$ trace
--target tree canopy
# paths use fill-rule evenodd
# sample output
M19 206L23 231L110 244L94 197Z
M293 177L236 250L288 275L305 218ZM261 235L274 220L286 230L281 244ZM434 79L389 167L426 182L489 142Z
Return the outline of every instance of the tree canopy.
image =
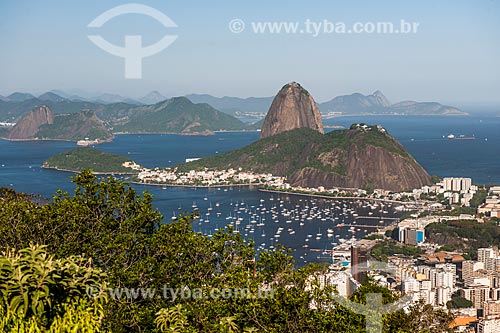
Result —
M37 325L38 331L27 328L26 332L66 332L75 327L77 332L348 332L365 332L365 321L363 316L350 311L333 300L334 287L307 289L307 283L319 286L318 279L310 279L327 270L325 266L313 264L297 270L288 250L280 246L256 256L253 242L245 240L230 228L222 229L210 237L194 232L191 224L196 214L183 214L173 223L162 223L162 215L152 206L152 196L146 192L140 194L127 184L112 178L99 179L88 170L73 178L75 190L72 195L59 191L49 200L8 190L0 190L0 251L5 251L0 258L1 277L0 282L0 317L9 314L1 323L7 333L24 325ZM384 327L386 332L431 332L447 332L450 318L445 311L434 311L422 305L415 305L410 312L398 311L384 316ZM387 289L370 284L360 289L351 300L363 303L364 293L376 290L392 301L398 298ZM93 328L75 326L83 317ZM419 324L423 319L427 326ZM20 268L23 274L15 273Z

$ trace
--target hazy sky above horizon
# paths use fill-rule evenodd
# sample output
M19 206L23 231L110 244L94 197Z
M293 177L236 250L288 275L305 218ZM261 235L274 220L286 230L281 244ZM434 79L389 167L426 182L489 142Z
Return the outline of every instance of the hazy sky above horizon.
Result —
M143 15L129 14L114 18L100 28L86 27L94 18L112 7L129 3L125 1L96 1L35 0L31 1L0 1L0 95L7 95L15 91L41 93L54 89L112 93L138 98L154 89L169 97L193 93L205 93L217 96L272 96L288 81L298 81L320 102L345 94L356 92L367 94L379 89L393 102L409 99L454 104L500 105L500 2L495 0L464 1L460 0L383 1L345 1L317 0L313 2L273 0L235 1L199 1L181 0L140 2L164 13L177 24L177 28L166 28L154 19ZM321 34L315 37L308 33L286 34L252 33L252 22L300 22L302 28L306 20L316 21L345 22L348 27L355 22L392 22L398 26L401 20L420 23L416 34ZM153 44L167 34L179 36L176 41L160 53L143 59L142 80L124 79L124 60L100 49L86 37L97 33L113 44L123 45L125 35L142 35L144 45ZM227 24L234 19L241 19L246 25L242 33L231 33Z

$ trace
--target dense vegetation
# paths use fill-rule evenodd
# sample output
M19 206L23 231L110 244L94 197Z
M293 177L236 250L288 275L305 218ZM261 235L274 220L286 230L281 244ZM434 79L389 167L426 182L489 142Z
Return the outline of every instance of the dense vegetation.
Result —
M91 172L85 171L73 178L76 188L73 195L58 191L50 201L5 189L0 191L0 250L7 251L0 256L0 319L0 331L5 332L70 332L280 332L365 332L364 318L333 302L330 288L306 290L308 279L315 287L315 276L326 268L314 264L297 270L289 253L281 248L262 253L256 260L252 243L246 243L239 234L228 230L219 230L211 239L194 232L191 226L193 215L183 215L175 222L163 225L162 217L152 206L152 197L146 191L141 195L127 185L113 178L97 179ZM434 311L432 307L417 304L407 313L401 310L384 316L384 332L448 332L451 318L445 311ZM273 291L265 297L166 297L148 293L143 290L163 291L165 286L172 288L199 288L205 296L214 288L247 288L255 296L260 288ZM350 299L363 304L368 293L381 293L385 304L397 298L389 291L368 281ZM120 297L116 290L139 290L135 297ZM316 308L310 306L313 299Z
M118 155L106 153L93 148L77 148L72 150L61 153L51 157L44 162L44 167L79 172L85 169L91 169L95 172L100 173L137 173L137 171L123 166L124 162L131 161L128 158Z
M150 106L140 106L127 110L125 115L128 119L123 122L120 121L113 125L115 131L119 132L142 133L184 133L207 132L222 130L242 130L247 129L247 125L234 117L219 111L206 104L195 104L184 97L178 97Z
M113 136L111 133L98 118L97 119L92 111L81 111L83 112L65 115L57 115L54 119L54 123L52 124L42 125L35 137L47 139L78 140L82 140L87 138L91 140L99 139L104 140L109 139Z
M451 309L465 308L469 308L473 307L473 303L465 298L460 296L455 296L457 297L453 297L450 301L447 302L447 307Z
M348 150L352 144L362 149L369 145L383 148L388 151L398 154L409 159L408 154L400 144L387 134L379 131L375 128L369 131L355 130L338 130L323 134L308 128L299 128L259 140L245 147L219 155L202 159L178 166L181 170L200 169L206 168L225 169L229 167L238 167L259 172L271 172L275 174L288 176L304 168L311 168L341 175L345 175L346 170L344 161ZM326 161L331 154L335 154L337 163L333 165Z
M351 132L351 140L353 140L359 145L363 146L370 145L383 148L386 150L408 158L410 156L403 146L399 143L392 137L384 131L379 130L377 126L370 126L362 123L358 125L360 126L367 126L367 129L361 129ZM359 126L357 125L351 125L351 129L355 129Z
M426 236L430 242L437 243L452 247L457 251L467 252L473 258L477 258L477 248L496 246L500 246L500 228L497 221L493 220L479 223L475 220L456 220L429 224L426 228Z
M378 243L372 248L371 253L372 257L382 261L387 261L387 257L396 254L400 254L408 256L412 256L416 258L424 252L421 248L415 246L398 244L393 240L386 240Z
M9 131L12 128L10 127L0 127L0 137L2 137L6 136Z
M101 325L105 298L104 293L96 293L91 299L86 295L89 288L96 290L104 289L104 282L105 276L99 269L93 268L90 260L81 256L73 256L61 259L56 259L47 253L44 246L32 246L18 251L11 249L3 253L0 258L0 332L67 332L69 327L78 332L92 332Z
M232 166L238 167L241 161L242 166L246 169L259 171L270 170L269 166L280 164L290 164L294 167L288 171L290 173L304 167L303 163L298 157L306 148L320 146L323 140L323 135L318 132L308 128L301 128L290 131L288 131L263 139L259 140L245 147L238 149L219 155L206 158L177 166L182 170L201 169L206 168L225 169Z
M488 195L488 190L485 188L480 188L474 195L470 202L470 206L473 208L478 208L479 206L485 202L485 200Z

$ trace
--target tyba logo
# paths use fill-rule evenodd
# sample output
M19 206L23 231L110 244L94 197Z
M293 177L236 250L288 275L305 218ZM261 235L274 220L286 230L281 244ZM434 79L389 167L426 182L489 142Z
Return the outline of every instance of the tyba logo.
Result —
M159 53L173 43L176 39L178 35L166 35L156 43L145 47L142 46L142 35L125 35L124 46L118 46L110 43L99 35L89 35L88 37L96 46L113 55L124 58L125 62L125 79L138 79L142 78L142 59ZM126 14L141 14L153 18L159 22L165 27L169 28L177 26L168 16L154 8L140 4L126 4L115 7L104 12L89 23L88 27L95 28L100 27L113 18Z

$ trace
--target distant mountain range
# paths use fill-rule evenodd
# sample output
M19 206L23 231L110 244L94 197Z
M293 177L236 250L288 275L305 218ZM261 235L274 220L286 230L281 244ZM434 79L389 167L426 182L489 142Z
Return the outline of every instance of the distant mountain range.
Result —
M265 115L269 109L274 97L251 97L247 98L229 97L225 96L220 98L205 94L191 94L185 96L193 102L196 103L206 103L219 110L226 113L238 116L244 116L244 113L253 113Z
M336 112L340 112L344 114L360 114L370 112L383 112L391 106L391 104L387 98L383 94L383 93L377 90L377 91L370 95L364 95L359 93L355 93L350 95L345 95L336 97L329 101L320 104L320 108L323 113Z
M126 103L138 105L144 103L139 100L127 97L122 96L117 94L103 93L89 93L82 91L77 90L69 92L58 90L53 90L48 93L52 93L71 101L82 101L98 103L102 104L121 103Z
M148 105L155 104L166 100L169 99L157 91L152 91L140 99L138 101L142 103Z
M467 115L467 113L455 107L443 105L435 102L423 102L407 101L391 104L381 91L377 91L370 95L365 95L358 93L336 97L329 101L317 104L323 116L330 113L340 113L344 115L392 114L411 115ZM224 112L239 116L245 116L251 113L258 114L266 114L274 97L250 98L245 99L232 97L224 97L220 98L209 95L187 95L186 97L197 103L207 103Z
M113 94L102 94L91 96L72 95L58 90L54 90L37 96L27 93L16 92L5 97L0 96L0 121L14 122L35 108L45 105L56 113L61 114L77 113L83 110L92 110L99 114L127 110L134 107L153 105L169 99L156 90L137 100ZM336 97L329 101L317 104L322 115L334 116L339 114L347 115L393 114L408 115L466 115L467 113L455 107L440 104L436 102L425 102L405 101L392 104L379 90L370 95L365 95L358 93ZM259 120L265 116L272 102L273 97L252 97L248 98L226 97L215 97L210 95L192 94L184 96L195 104L205 103L217 110L238 118L243 118Z
M455 107L444 105L434 102L425 102L405 101L392 104L388 100L383 93L377 90L372 95L364 95L359 93L355 93L350 95L339 96L329 101L319 104L319 108L323 114L334 113L340 113L349 115L384 114L415 115L467 115L467 113Z
M120 95L107 93L90 95L86 94L82 96L74 94L69 94L59 90L51 90L53 91L45 92L37 97L33 94L17 92L14 93L5 97L0 95L0 101L9 102L24 102L33 99L37 99L45 101L59 102L64 101L86 102L90 102L102 104L125 103L138 105L145 104L152 104L168 99L157 91L153 91L141 98L137 99L126 97Z

